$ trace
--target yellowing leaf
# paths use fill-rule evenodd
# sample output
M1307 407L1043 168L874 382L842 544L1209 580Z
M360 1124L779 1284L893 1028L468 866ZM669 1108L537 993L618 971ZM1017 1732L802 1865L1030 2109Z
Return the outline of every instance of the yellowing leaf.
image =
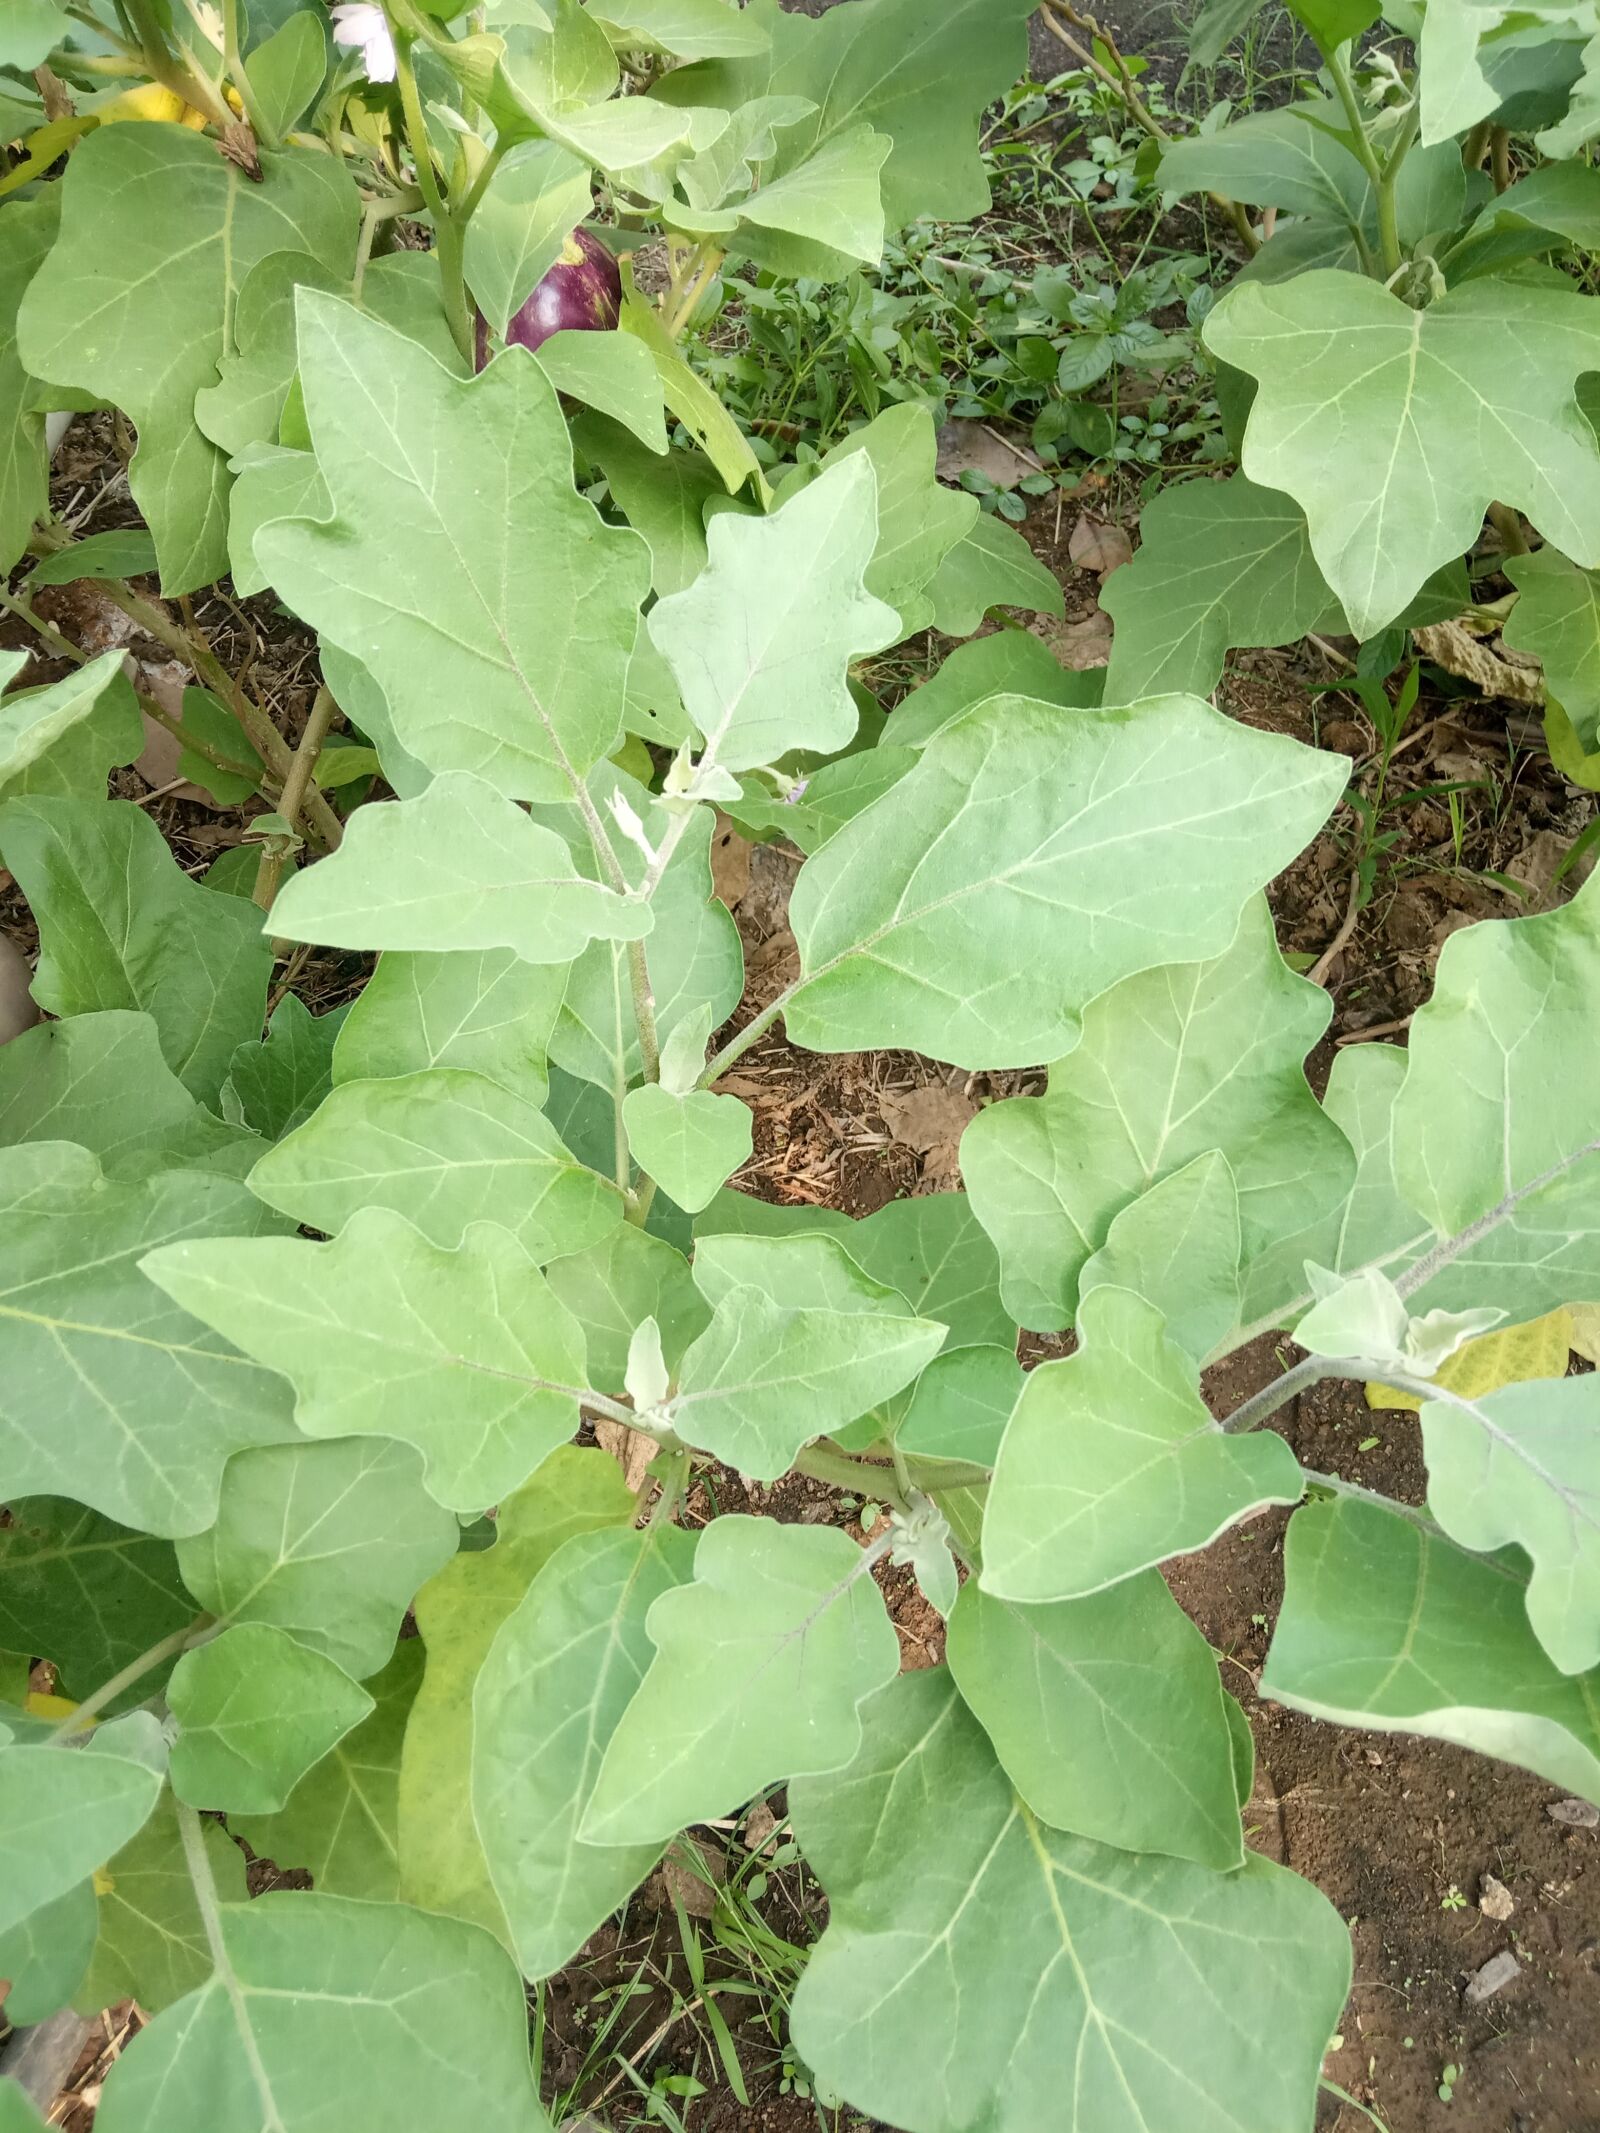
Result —
M1469 1399L1477 1399L1508 1384L1543 1378L1560 1378L1566 1374L1569 1350L1574 1344L1573 1320L1568 1308L1561 1308L1531 1322L1486 1334L1462 1347L1441 1366L1434 1381L1441 1389ZM1374 1409L1419 1412L1422 1404L1419 1396L1375 1383L1367 1387L1368 1406ZM1573 1308L1587 1310L1592 1318L1600 1318L1600 1309L1590 1306Z

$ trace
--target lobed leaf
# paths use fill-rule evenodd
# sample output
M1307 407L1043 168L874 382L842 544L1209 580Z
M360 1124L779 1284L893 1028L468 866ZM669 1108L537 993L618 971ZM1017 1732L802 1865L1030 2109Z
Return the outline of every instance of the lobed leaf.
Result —
M171 1750L170 1769L174 1793L189 1805L239 1814L267 1814L282 1808L300 1778L374 1708L374 1699L332 1661L270 1625L256 1623L231 1627L220 1637L184 1653L173 1670L165 1698L180 1728Z
M568 980L566 966L528 964L507 949L429 954L384 953L337 1035L332 1062L333 1077L338 1083L405 1076L439 1067L464 1069L496 1083L535 1106L543 1105L548 1089L547 1050Z
M137 705L123 670L125 654L114 649L46 687L11 694L0 705L0 798L9 799L31 795L104 800L109 769L133 761L145 745Z
M1041 1365L1029 1375L1003 1439L984 1518L982 1586L995 1596L1024 1603L1073 1598L1095 1592L1167 1558L1205 1546L1226 1528L1266 1503L1292 1503L1302 1491L1299 1465L1286 1442L1270 1430L1229 1436L1212 1420L1200 1396L1195 1364L1166 1336L1158 1310L1127 1290L1104 1288L1083 1298L1078 1319L1079 1348L1065 1360ZM1061 1459L1062 1440L1071 1432L1071 1462Z
M205 1984L212 1971L212 1956L183 1845L173 1792L167 1787L142 1829L95 1873L97 1928L90 1962L74 2000L92 2014L129 1997L152 2015ZM243 1904L247 1895L245 1859L219 1823L201 1827L205 1856L220 1898Z

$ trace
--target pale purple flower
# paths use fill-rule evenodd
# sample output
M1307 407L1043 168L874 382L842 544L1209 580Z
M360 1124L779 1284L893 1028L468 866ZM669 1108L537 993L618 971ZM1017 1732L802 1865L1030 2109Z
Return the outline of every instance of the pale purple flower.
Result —
M382 8L371 0L340 0L332 9L334 43L343 48L360 50L367 79L374 83L388 83L396 80L397 62L391 30Z

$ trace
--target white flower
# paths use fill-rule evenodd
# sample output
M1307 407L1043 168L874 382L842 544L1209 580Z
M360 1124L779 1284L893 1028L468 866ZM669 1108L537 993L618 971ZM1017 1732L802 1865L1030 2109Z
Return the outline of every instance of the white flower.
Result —
M372 83L387 83L396 80L397 66L395 49L388 21L381 7L370 0L340 0L332 9L333 38L336 45L361 51L366 76Z

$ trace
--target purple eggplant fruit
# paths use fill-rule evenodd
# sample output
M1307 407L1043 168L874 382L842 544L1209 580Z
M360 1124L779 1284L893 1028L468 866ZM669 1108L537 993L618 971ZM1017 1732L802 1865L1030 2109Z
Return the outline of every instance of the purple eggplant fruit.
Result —
M617 259L604 244L579 228L566 239L561 255L506 326L505 342L535 351L554 334L562 330L601 331L616 328L621 304L621 282ZM480 313L476 327L477 367L480 371L488 359L488 328Z

